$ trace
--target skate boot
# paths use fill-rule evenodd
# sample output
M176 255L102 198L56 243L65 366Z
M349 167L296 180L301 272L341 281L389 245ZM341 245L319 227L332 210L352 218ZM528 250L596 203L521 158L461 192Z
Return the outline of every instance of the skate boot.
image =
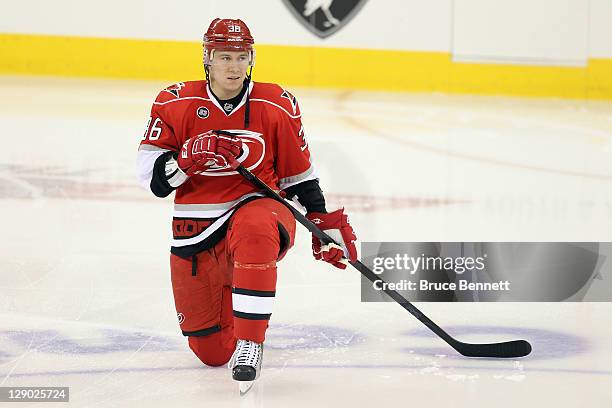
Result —
M263 343L257 343L247 340L238 339L236 347L228 366L232 371L232 378L237 381L255 381L260 375L263 352Z

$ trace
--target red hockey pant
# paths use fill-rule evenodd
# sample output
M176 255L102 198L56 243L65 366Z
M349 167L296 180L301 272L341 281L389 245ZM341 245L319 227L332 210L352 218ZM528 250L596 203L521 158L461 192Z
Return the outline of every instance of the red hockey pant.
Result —
M264 341L276 292L276 263L294 243L295 221L290 211L283 205L271 199L263 198L248 203L238 209L231 217L226 237L209 250L200 253L193 259L185 259L171 254L171 276L175 304L181 330L188 338L190 347L203 363L213 366L225 364L230 358L234 350L237 338L260 342Z

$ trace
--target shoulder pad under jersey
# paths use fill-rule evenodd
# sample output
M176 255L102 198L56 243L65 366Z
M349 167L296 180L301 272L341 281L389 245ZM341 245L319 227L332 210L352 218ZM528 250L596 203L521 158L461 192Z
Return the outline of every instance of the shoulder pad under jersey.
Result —
M293 117L300 116L300 112L297 100L295 96L291 92L277 84L271 83L262 83L256 82L250 96L251 100L263 100L282 109L288 114Z
M195 96L202 97L205 95L205 91L206 81L201 80L199 81L193 81L181 82L171 85L160 92L158 99L162 97L162 100L157 100L157 102L164 102L169 100Z

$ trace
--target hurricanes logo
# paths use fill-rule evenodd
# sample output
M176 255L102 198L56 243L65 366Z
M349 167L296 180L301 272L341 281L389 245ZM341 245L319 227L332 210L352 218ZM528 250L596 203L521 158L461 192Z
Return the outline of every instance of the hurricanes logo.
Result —
M184 322L185 318L183 314L181 313L177 313L178 323L181 324Z
M209 110L205 107L203 106L198 108L196 113L199 118L204 119L208 118L209 114Z
M285 98L289 100L292 106L293 115L297 114L296 113L297 103L297 99L291 93L284 89L283 88L283 92L281 95L282 98Z
M223 129L223 131L231 134L241 139L242 141L242 152L237 160L249 170L253 170L262 163L266 150L266 144L262 134L257 132L242 129L238 130L227 129ZM212 166L203 171L196 171L195 174L210 177L225 176L237 174L237 171L233 170L228 165L220 167L216 166Z
M173 85L165 89L165 91L170 93L174 95L178 98L179 96L179 92L183 87L184 89L185 85L183 82L179 82L179 83Z

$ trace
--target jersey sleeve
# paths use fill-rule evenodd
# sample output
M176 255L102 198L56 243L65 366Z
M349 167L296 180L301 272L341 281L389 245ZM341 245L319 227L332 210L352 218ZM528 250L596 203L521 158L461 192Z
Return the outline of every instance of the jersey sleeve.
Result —
M279 185L280 189L284 190L290 187L308 180L319 180L312 161L301 119L301 113L296 99L286 91L283 92L290 97L285 96L289 103L283 103L283 108L279 114L280 119L278 125L276 143L277 141L276 171L279 181Z
M187 176L181 171L176 162L176 153L181 149L173 128L172 113L167 105L177 96L163 89L158 95L151 109L151 113L144 134L141 139L137 157L137 168L139 184L157 196L164 197L168 195L175 189L187 180Z

